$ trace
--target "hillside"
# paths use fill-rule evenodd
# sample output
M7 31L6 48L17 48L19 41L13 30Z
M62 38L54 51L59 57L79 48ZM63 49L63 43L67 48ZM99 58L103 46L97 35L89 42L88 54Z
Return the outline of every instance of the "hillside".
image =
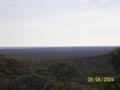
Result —
M113 88L117 87L113 84L115 83L94 82L93 83L88 82L88 77L109 77L116 76L116 69L109 59L109 55L107 54L108 55L103 55L99 56L84 58L77 58L66 60L68 59L62 60L47 60L39 62L35 61L32 61L32 63L28 62L22 62L18 60L11 58L5 55L0 55L0 90L2 90L118 90ZM106 88L106 87L110 87L107 89Z
M25 75L26 74L30 74L31 72L31 68L27 65L24 63L19 61L12 58L7 57L9 56L3 55L1 53L0 58L0 77L1 79L6 78L12 78L18 76Z

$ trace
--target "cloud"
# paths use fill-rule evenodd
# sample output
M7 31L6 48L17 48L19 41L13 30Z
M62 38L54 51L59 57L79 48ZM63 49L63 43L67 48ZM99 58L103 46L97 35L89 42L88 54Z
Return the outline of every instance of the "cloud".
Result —
M96 3L101 4L105 4L111 2L113 0L78 0L79 2L84 3L94 3L95 4Z
M99 0L99 2L103 4L109 3L113 0Z
M5 1L1 0L0 1L0 9L6 9L6 8L10 10L11 9L15 10L20 9L30 9L30 8L34 9L38 8L36 9L64 9L62 10L70 9L74 9L78 8L76 9L81 8L83 9L86 8L84 9L88 8L86 9L101 7L101 5L110 3L112 0L42 0L44 1L40 0L3 0Z

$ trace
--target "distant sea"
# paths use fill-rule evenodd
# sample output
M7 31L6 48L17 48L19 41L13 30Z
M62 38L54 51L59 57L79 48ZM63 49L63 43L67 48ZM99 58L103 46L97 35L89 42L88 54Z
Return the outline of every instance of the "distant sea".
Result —
M104 47L103 46L101 47L0 47L0 54L4 54L10 56L8 57L12 57L20 60L53 60L68 59L75 58L88 57L102 55L106 54L113 50L113 49L117 47L109 47L111 46L107 47L108 46Z

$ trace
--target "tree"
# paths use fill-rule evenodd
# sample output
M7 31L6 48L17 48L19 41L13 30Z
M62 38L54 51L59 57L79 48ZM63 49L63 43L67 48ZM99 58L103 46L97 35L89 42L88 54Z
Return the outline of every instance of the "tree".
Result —
M120 48L117 48L109 54L109 59L111 63L114 67L116 72L115 79L115 83L108 84L105 86L105 90L120 90Z
M115 67L116 73L120 74L120 48L116 48L114 51L109 54L109 58L111 62L111 64Z
M77 64L70 62L63 62L61 63L60 63L50 66L49 69L50 74L58 80L63 82L64 84L64 88L70 90L69 87L70 89L70 84L72 79L77 73L77 68L78 70Z

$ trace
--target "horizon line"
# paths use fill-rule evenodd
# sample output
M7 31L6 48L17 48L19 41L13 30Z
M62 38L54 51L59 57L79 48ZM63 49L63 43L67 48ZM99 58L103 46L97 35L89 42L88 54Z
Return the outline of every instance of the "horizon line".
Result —
M119 45L69 45L61 46L63 45L57 46L53 46L49 45L51 46L0 46L0 48L18 48L16 47L20 48L24 48L35 47L120 47Z

